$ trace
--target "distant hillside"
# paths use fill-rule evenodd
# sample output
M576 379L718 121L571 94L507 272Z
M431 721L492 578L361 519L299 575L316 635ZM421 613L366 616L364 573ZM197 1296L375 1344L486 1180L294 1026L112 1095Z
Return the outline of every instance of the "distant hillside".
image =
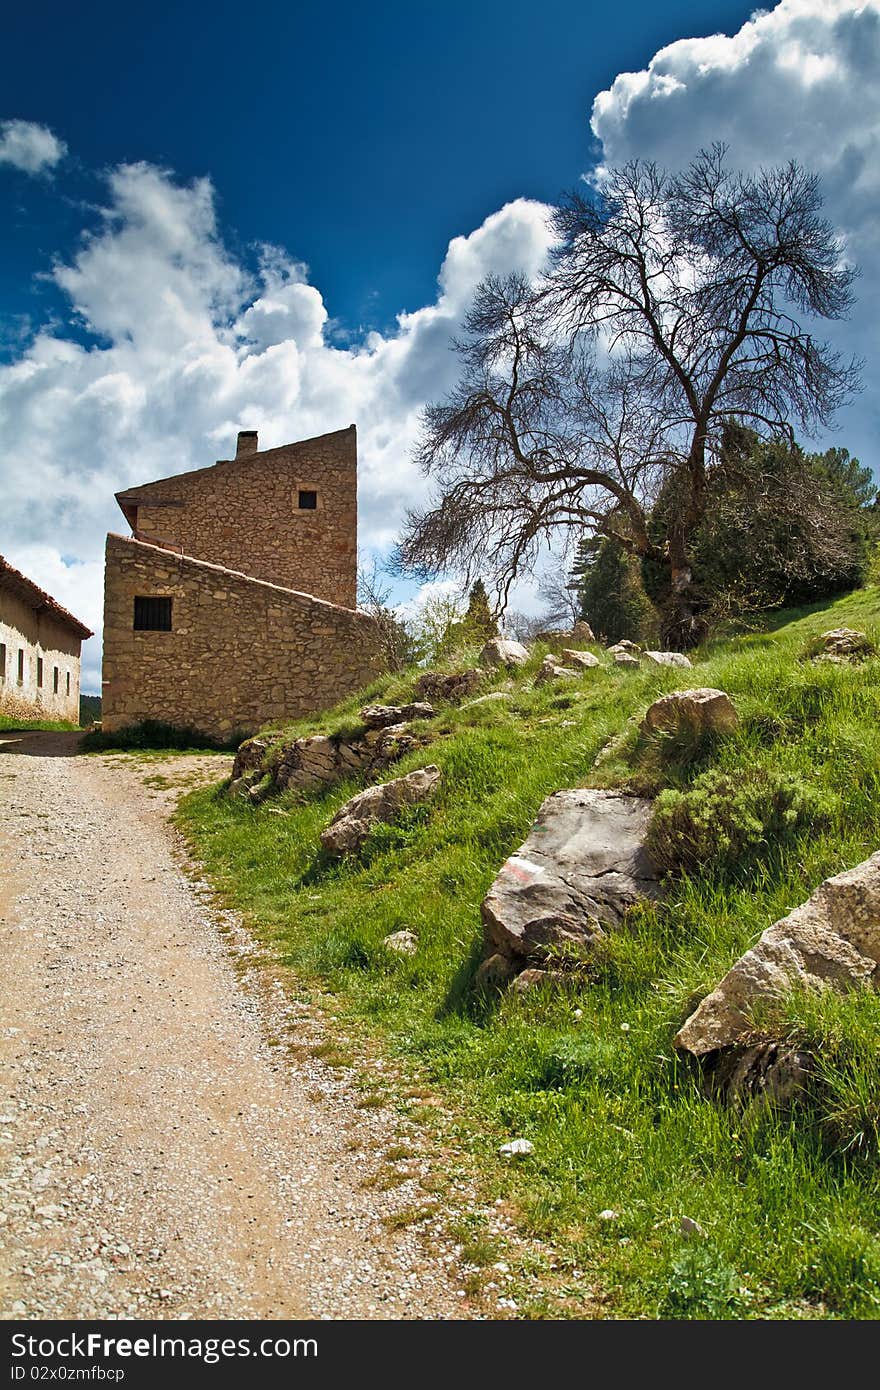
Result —
M100 696L88 695L80 695L80 723L81 727L87 727L101 718L102 701Z

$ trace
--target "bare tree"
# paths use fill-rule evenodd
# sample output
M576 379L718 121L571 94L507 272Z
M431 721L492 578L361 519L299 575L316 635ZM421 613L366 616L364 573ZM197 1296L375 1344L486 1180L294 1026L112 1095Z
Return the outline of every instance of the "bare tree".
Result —
M383 579L382 569L374 557L370 563L365 562L359 563L357 575L357 596L359 609L372 617L377 624L382 652L388 670L397 671L404 669L414 660L414 646L412 638L389 604L390 592Z
M793 438L793 421L809 434L827 422L858 385L858 367L813 338L801 320L841 318L851 305L854 271L842 263L839 241L822 215L818 180L793 163L751 176L728 170L723 146L716 146L675 175L638 160L610 173L595 202L574 194L555 214L559 246L547 275L535 287L519 276L490 277L479 287L458 348L463 374L449 398L426 409L417 458L438 485L429 508L409 513L399 553L403 566L429 573L453 566L470 573L493 571L502 609L515 576L531 565L547 538L565 526L614 537L628 552L665 567L668 588L660 606L664 636L671 645L690 646L702 636L704 607L690 552L691 536L706 513L710 482L723 478L725 429L737 421L764 438ZM651 523L651 507L662 490L666 503L663 535Z
M545 605L543 627L546 630L560 627L570 631L581 617L581 602L577 583L572 583L570 576L563 567L558 570L545 573L539 581L538 593Z

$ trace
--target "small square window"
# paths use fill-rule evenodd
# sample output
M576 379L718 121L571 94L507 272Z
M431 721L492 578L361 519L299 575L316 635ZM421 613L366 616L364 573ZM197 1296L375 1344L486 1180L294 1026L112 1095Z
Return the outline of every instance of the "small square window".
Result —
M317 509L317 491L313 489L299 489L298 494L298 505L300 510L313 510Z
M134 596L134 617L133 624L134 630L167 631L172 631L172 597Z

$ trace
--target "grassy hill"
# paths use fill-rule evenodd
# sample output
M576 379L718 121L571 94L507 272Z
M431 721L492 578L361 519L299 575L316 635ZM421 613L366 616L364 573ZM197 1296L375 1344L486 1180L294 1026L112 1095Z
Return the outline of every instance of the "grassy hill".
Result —
M493 681L511 697L466 709L443 708L431 723L434 741L387 775L434 761L444 774L438 799L396 826L377 829L359 860L334 864L319 852L318 832L358 783L307 798L289 794L256 808L209 790L192 793L179 812L192 844L224 897L241 909L300 981L321 981L341 1022L380 1041L405 1070L446 1097L460 1144L480 1167L488 1197L502 1197L524 1228L558 1251L552 1279L538 1271L519 1285L519 1309L527 1315L774 1318L875 1317L880 1313L880 997L801 999L786 1004L775 1026L819 1053L824 1084L810 1102L788 1112L726 1110L704 1096L697 1070L674 1056L670 1040L693 1006L767 926L804 900L823 877L855 864L880 847L880 659L844 667L803 659L810 640L830 627L849 625L880 639L880 590L873 587L811 610L777 615L765 631L714 643L696 654L693 673L660 669L586 671L578 680L533 687L544 648L537 648L525 670ZM526 835L543 797L560 788L587 785L686 789L712 769L729 774L731 786L786 779L817 813L783 840L756 845L747 865L715 864L673 881L663 906L639 909L589 970L568 987L486 996L471 988L481 942L479 904L500 866ZM691 685L719 686L730 694L742 715L739 730L722 741L690 748L638 739L637 720L657 694ZM411 698L412 675L388 677L327 715L289 733L352 728L365 700ZM417 932L420 947L413 958L393 956L381 942L401 927ZM497 1157L497 1145L518 1135L533 1141L534 1155L513 1167ZM473 1243L487 1267L499 1254L475 1227ZM682 1235L682 1216L698 1223L705 1235Z

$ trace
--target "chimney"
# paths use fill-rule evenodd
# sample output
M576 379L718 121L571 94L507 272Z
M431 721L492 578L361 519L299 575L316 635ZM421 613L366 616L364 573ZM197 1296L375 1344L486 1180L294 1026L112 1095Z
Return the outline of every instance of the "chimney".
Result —
M236 460L240 459L248 455L255 454L258 450L258 432L254 430L250 431L239 431L237 438Z

